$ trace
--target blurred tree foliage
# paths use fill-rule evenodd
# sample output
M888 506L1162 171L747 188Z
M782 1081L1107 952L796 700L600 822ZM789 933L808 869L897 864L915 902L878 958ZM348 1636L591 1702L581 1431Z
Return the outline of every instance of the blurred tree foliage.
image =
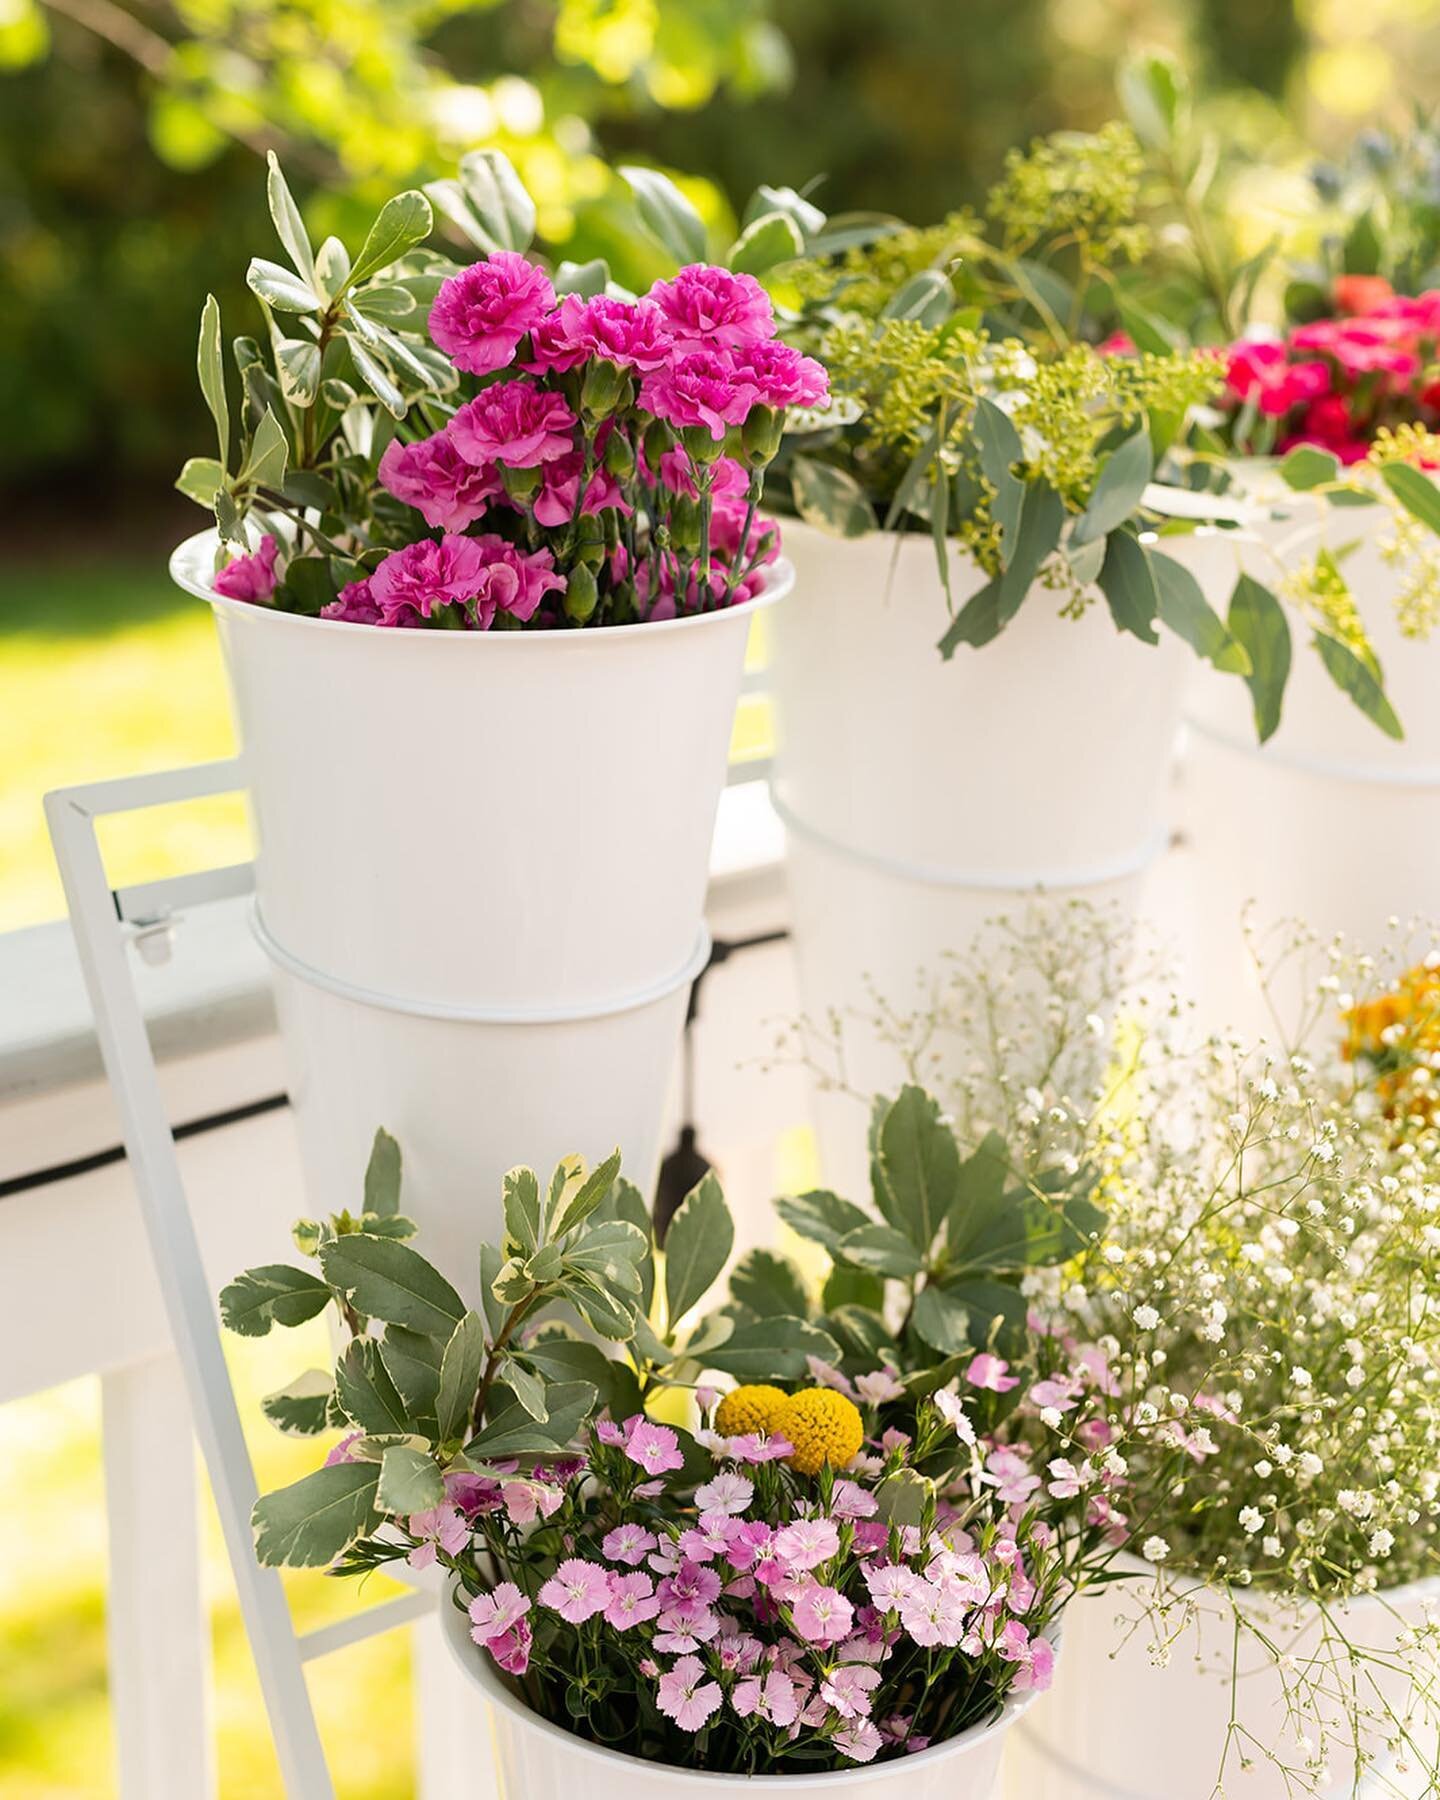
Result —
M487 143L507 150L539 204L541 235L578 257L600 254L636 283L652 273L606 161L622 154L693 173L687 189L723 235L729 210L761 180L801 185L818 176L827 210L870 206L930 220L985 191L1010 145L1061 125L1094 126L1114 112L1114 63L1138 37L1189 53L1204 45L1210 67L1281 89L1296 41L1294 0L1259 7L1236 0L0 0L0 418L0 484L126 476L135 484L165 482L200 428L192 365L198 300L213 287L236 325L247 316L241 279L249 254L268 240L257 151L279 149L316 234L348 229L399 185L449 171L463 151Z

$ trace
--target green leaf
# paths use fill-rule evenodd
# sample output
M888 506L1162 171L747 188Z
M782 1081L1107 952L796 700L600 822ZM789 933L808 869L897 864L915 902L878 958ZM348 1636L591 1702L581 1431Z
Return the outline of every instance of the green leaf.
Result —
M859 1361L871 1369L884 1362L897 1364L899 1360L894 1334L888 1327L883 1316L883 1286L876 1277L860 1276L875 1283L881 1297L872 1304L862 1304L851 1301L840 1305L818 1322L835 1338L845 1356Z
M971 1345L970 1312L962 1302L947 1295L940 1287L927 1286L917 1295L911 1318L914 1331L927 1345L945 1355L958 1355Z
M207 508L213 507L215 495L226 479L226 472L217 459L196 457L187 459L174 485L183 494Z
M356 1538L374 1530L380 1522L375 1503L380 1471L375 1464L351 1463L323 1467L293 1484L258 1500L252 1513L256 1557L262 1566L318 1567L329 1564Z
M532 1169L517 1166L503 1176L502 1189L507 1248L515 1247L525 1258L535 1253L542 1240L542 1218L538 1178Z
M1179 561L1153 549L1149 553L1158 598L1157 617L1219 671L1247 676L1251 671L1249 655L1206 600L1197 579Z
M813 1356L830 1363L839 1362L840 1348L830 1334L802 1318L777 1316L738 1326L720 1347L704 1352L703 1365L743 1381L795 1380L807 1374L807 1358Z
M344 245L337 237L331 236L324 240L315 259L315 281L318 288L332 303L344 292L350 277L350 257Z
M507 1356L502 1360L499 1373L501 1381L509 1388L524 1409L537 1423L544 1424L549 1420L545 1384L539 1377L514 1357Z
M309 238L300 213L283 174L274 150L267 152L267 195L270 213L280 240L302 279L308 283L313 281L315 266Z
M408 1515L429 1510L444 1504L445 1491L442 1473L432 1456L410 1445L391 1444L382 1453L376 1503L381 1512L397 1515Z
M407 409L406 401L386 368L359 339L354 333L346 333L345 340L356 370L365 384L394 418L403 418Z
M536 207L508 157L498 150L478 150L463 156L460 165L460 185L493 249L522 252L527 250L534 236L536 225Z
M263 300L278 310L303 314L321 311L322 302L311 286L302 278L282 265L262 258L253 258L249 266L246 277L247 285Z
M442 1339L393 1324L387 1327L380 1342L382 1359L411 1419L418 1422L435 1416L444 1344Z
M407 1435L413 1427L409 1412L384 1363L379 1342L371 1338L356 1338L349 1343L339 1361L336 1372L336 1397L348 1417L366 1433Z
M1251 666L1246 682L1250 690L1258 738L1265 742L1279 726L1285 686L1288 680L1292 657L1291 635L1284 609L1272 592L1246 574L1239 575L1228 609L1228 625L1232 635L1244 648Z
M456 1327L445 1348L441 1362L436 1402L438 1434L442 1442L462 1436L468 1428L485 1358L486 1336L484 1321L473 1311L468 1311Z
M621 1153L618 1148L591 1172L569 1199L558 1219L553 1221L550 1230L553 1237L562 1237L589 1218L603 1203L619 1175L621 1163Z
M825 213L791 187L759 184L747 203L742 222L747 226L777 212L792 221L804 242L812 238L824 228L826 221Z
M795 1265L787 1258L765 1249L754 1249L741 1259L732 1272L730 1280L730 1293L734 1300L762 1315L779 1313L805 1316L809 1310L809 1298L804 1281Z
M1130 296L1121 293L1116 299L1122 325L1140 351L1158 355L1163 355L1183 350L1185 346L1184 333L1161 315L1144 307Z
M836 1257L851 1265L873 1273L903 1279L914 1278L924 1266L923 1259L908 1236L892 1226L879 1223L869 1223L844 1236L834 1253Z
M385 324L407 326L412 329L420 329L415 322L418 310L415 297L407 286L396 283L369 285L354 294L351 303L354 309L368 319Z
M1014 616L1028 594L1043 562L1055 549L1067 514L1058 493L1041 480L1023 485L1019 521L1010 541L1010 558L1005 569L966 603L941 639L938 647L947 661L962 642L978 647L992 640Z
M280 1430L288 1435L307 1436L319 1434L327 1428L329 1404L333 1393L332 1377L323 1371L312 1369L306 1371L285 1387L264 1397L261 1404L265 1416Z
M940 270L928 269L918 273L902 284L881 310L881 318L887 320L913 321L924 326L935 326L944 322L954 308L955 302L954 293L947 277Z
M597 258L581 263L566 260L560 263L554 275L553 285L557 294L573 293L583 297L593 297L604 293L608 285L610 273L608 264L604 259Z
M363 1234L342 1236L322 1246L319 1257L328 1280L361 1315L448 1338L466 1310L454 1288L414 1250L399 1241Z
M876 520L873 508L859 482L846 471L806 456L795 455L789 465L794 503L799 516L818 529L846 538L857 538L875 529Z
M1001 1354L1015 1361L1022 1354L1025 1346L1028 1312L1027 1301L1017 1288L1001 1282L969 1279L946 1286L949 1295L960 1300L971 1312L973 1340L983 1347L994 1343Z
M197 351L197 371L202 394L216 427L218 447L218 461L222 472L228 467L230 422L224 375L219 304L213 295L208 295L202 312Z
M274 1323L284 1327L295 1327L317 1316L332 1299L330 1288L310 1272L283 1265L264 1265L244 1272L221 1291L219 1301L222 1324L236 1334L254 1337L267 1335Z
M1432 531L1440 533L1440 491L1432 478L1408 463L1393 462L1383 465L1381 471L1382 479L1409 513Z
M1159 601L1156 579L1146 550L1128 530L1114 529L1108 536L1105 559L1098 581L1118 630L1133 635L1147 644L1159 643L1154 623Z
M650 1213L638 1189L622 1176L618 1176L612 1185L610 1191L592 1216L595 1223L617 1220L633 1224L647 1240L647 1253L638 1265L641 1282L641 1307L648 1313L653 1297L655 1273L653 1249L653 1229Z
M1279 464L1279 474L1294 491L1306 491L1337 480L1340 473L1340 462L1333 454L1308 445L1301 445L1290 451Z
M598 1278L578 1269L556 1292L568 1299L588 1325L601 1336L616 1342L627 1343L637 1333L639 1320L638 1305L623 1299Z
M824 1282L820 1303L828 1314L854 1309L860 1309L878 1312L884 1303L885 1292L883 1279L867 1271L837 1263L832 1267Z
M1025 483L1013 473L1014 464L1022 460L1023 450L1018 433L1009 415L987 398L977 400L971 424L971 432L975 440L983 476L994 492L990 508L992 518L1000 529L1002 542L1002 569L1013 559L1014 542L1025 494Z
M536 1371L551 1384L579 1380L587 1382L594 1387L601 1402L609 1407L613 1418L623 1419L642 1409L637 1379L627 1363L609 1357L594 1343L559 1334L552 1326L524 1347L523 1359L526 1366Z
M568 1446L593 1407L597 1392L592 1383L582 1381L553 1384L547 1391L548 1418L543 1425L533 1419L517 1401L500 1409L465 1446L466 1461L498 1459L513 1455L542 1454Z
M402 1180L402 1155L399 1142L382 1127L376 1130L364 1178L364 1212L388 1218L398 1212Z
M258 487L280 488L284 482L289 450L288 439L274 411L267 407L253 434L240 478Z
M683 1316L704 1296L719 1275L729 1257L734 1241L733 1222L722 1191L714 1173L709 1171L687 1196L670 1222L665 1239L665 1278L667 1317L672 1332Z
M1185 120L1188 107L1188 91L1185 76L1179 64L1170 57L1157 51L1147 51L1123 60L1117 78L1117 87L1125 116L1142 143L1150 149L1161 149L1172 143Z
M878 1207L891 1224L904 1233L923 1261L956 1198L960 1176L960 1155L951 1129L942 1119L938 1103L918 1086L907 1085L885 1114L879 1129L876 1198ZM847 1260L856 1261L846 1239Z
M1001 1208L1010 1167L1008 1148L1000 1132L990 1131L972 1154L960 1164L953 1199L944 1220L947 1247L951 1261L969 1260L971 1248L985 1234Z
M698 213L673 182L656 170L630 165L621 165L618 172L632 190L640 220L652 237L682 265L705 261L707 249L706 228Z
M826 1190L813 1190L801 1195L781 1197L775 1201L775 1210L781 1219L801 1237L818 1243L833 1253L847 1234L871 1222L870 1216L860 1207Z
M626 1305L634 1305L641 1292L640 1265L649 1253L649 1237L627 1221L614 1220L594 1225L580 1236L565 1254L563 1267L567 1276L577 1270L599 1281Z
M746 226L731 248L727 260L731 270L760 276L777 266L797 259L804 254L804 239L795 221L784 213L776 211L759 217Z
M1398 740L1404 737L1403 728L1373 671L1344 643L1330 634L1316 631L1314 642L1328 673L1337 686L1389 737Z
M1083 545L1106 537L1135 513L1153 472L1153 455L1148 433L1142 429L1123 441L1107 459L1087 506L1071 528L1070 539L1071 545Z
M276 369L282 395L293 404L306 408L313 405L319 389L321 365L321 354L317 343L307 338L282 339L275 344Z
M389 266L429 235L433 225L431 206L425 195L417 190L408 190L386 202L371 227L344 285L347 291L380 270Z

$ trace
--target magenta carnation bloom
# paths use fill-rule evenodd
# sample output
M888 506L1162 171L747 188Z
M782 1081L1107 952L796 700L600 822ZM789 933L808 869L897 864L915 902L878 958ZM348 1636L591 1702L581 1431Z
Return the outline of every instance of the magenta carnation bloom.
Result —
M268 534L263 537L256 553L238 555L214 576L213 587L217 594L233 599L255 602L267 600L272 596L277 585L276 564L278 544L274 537Z
M648 297L661 309L679 350L733 347L773 337L775 327L771 300L754 276L710 265L696 264L682 268L672 280L655 282Z
M521 339L544 319L556 302L548 276L520 253L501 251L444 281L429 314L429 330L434 343L449 355L458 369L483 375L508 365Z
M454 604L461 606L471 627L487 630L500 610L523 621L532 616L547 590L564 588L563 579L554 573L549 551L523 553L498 536L470 537L446 535L438 542L426 539L386 556L369 580L370 595L384 625L401 625L432 617L435 610Z
M651 300L628 301L601 295L586 299L574 294L562 297L557 310L532 334L533 361L525 366L535 373L565 372L592 358L603 358L621 367L647 372L661 366L675 351L674 339L664 313Z
M678 429L704 427L715 442L723 439L731 426L743 424L753 404L754 391L737 372L732 359L725 351L691 351L643 378L639 399L639 406Z
M541 526L553 528L566 524L574 517L583 457L577 450L563 460L547 463L544 467L542 486L533 503L534 516ZM624 501L618 482L602 468L593 471L588 482L581 512L585 515L592 515L608 508L618 508L626 512L633 510Z
M460 455L448 433L443 431L411 445L393 439L382 455L379 466L380 481L394 497L418 509L430 527L457 533L484 515L490 500L503 493L503 486L494 468L471 463Z
M760 404L779 410L794 406L818 406L828 398L828 375L820 363L802 354L791 346L777 341L760 341L744 345L736 350L734 358L739 378L749 384Z
M482 467L502 461L511 470L526 470L569 456L575 448L574 432L576 417L561 395L548 392L531 382L519 379L491 386L456 412L447 428L457 449L465 460Z
M320 618L352 623L377 625L383 622L380 611L373 598L368 580L360 580L349 584L341 589L337 599L323 608ZM418 623L418 619L397 620L389 621L395 624Z

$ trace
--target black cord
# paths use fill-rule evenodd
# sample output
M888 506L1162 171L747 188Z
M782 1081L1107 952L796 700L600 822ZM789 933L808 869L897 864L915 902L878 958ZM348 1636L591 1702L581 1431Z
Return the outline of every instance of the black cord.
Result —
M0 1200L9 1197L76 1177L127 1160L124 1146L116 1145L84 1157L38 1170L0 1182ZM174 1140L179 1141L233 1125L281 1109L289 1104L288 1094L279 1093L176 1125L173 1129Z

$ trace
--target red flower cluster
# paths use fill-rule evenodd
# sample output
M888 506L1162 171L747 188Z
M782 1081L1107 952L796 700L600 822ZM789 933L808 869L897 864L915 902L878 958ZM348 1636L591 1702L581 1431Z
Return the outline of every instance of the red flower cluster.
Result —
M1225 384L1235 403L1253 405L1261 416L1275 421L1275 449L1281 454L1301 444L1327 449L1346 465L1363 459L1379 428L1407 424L1440 425L1440 372L1434 367L1440 340L1440 289L1412 297L1395 294L1381 277L1341 277L1334 285L1336 316L1295 327L1284 339L1244 338L1229 348Z

